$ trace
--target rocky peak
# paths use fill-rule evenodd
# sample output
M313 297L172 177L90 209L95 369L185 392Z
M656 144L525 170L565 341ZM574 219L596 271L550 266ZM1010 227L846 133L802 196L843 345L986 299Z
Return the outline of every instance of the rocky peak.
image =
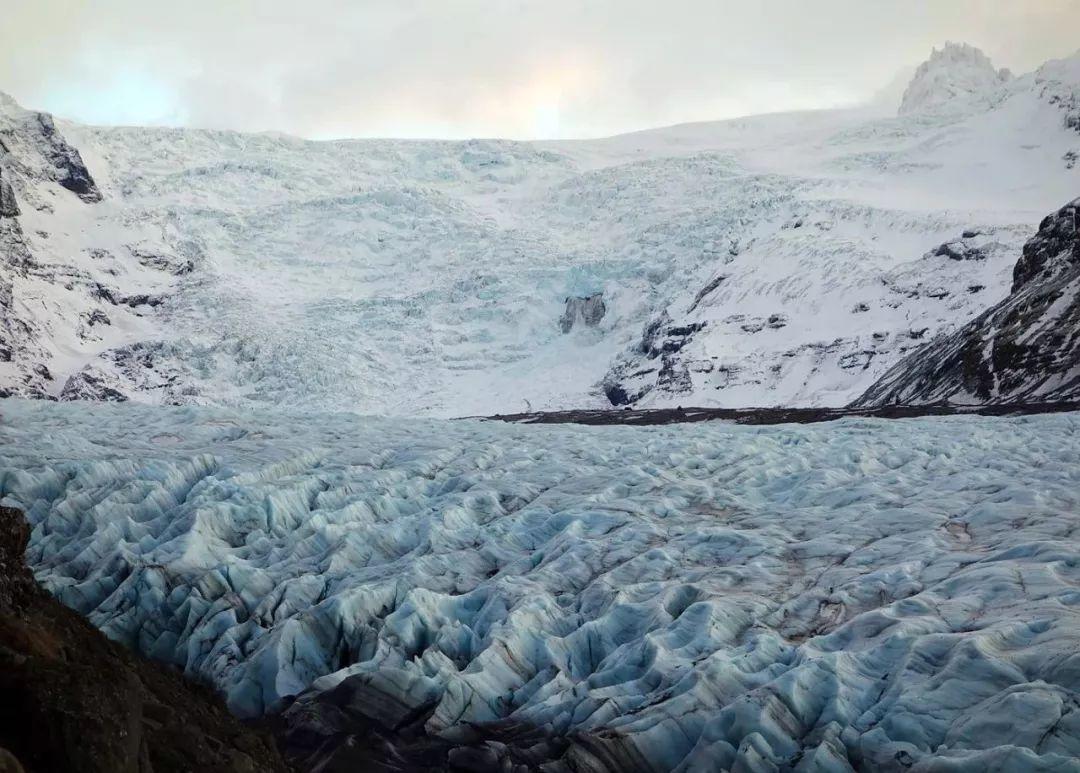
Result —
M1026 242L1021 256L1014 268L1012 292L1016 292L1037 277L1047 277L1063 269L1080 266L1080 198L1077 198L1056 212L1043 219L1036 234Z
M13 189L9 183L4 179L3 168L0 166L0 218L18 216L20 212Z
M933 49L929 59L919 66L904 93L899 110L901 115L928 111L954 101L987 95L1012 79L1012 73L1006 69L996 69L989 58L979 49L971 45L948 42L942 49Z
M1063 59L1049 61L1037 70L1034 77L1035 86L1041 98L1063 110L1065 127L1074 131L1080 132L1080 50L1073 56ZM1071 151L1073 158L1071 164L1075 165L1075 151Z
M50 114L22 109L11 97L0 93L0 165L9 171L9 184L13 183L12 175L23 178L23 187L32 186L35 181L52 181L75 194L84 201L91 203L100 201L102 197L97 185L77 149L67 142Z

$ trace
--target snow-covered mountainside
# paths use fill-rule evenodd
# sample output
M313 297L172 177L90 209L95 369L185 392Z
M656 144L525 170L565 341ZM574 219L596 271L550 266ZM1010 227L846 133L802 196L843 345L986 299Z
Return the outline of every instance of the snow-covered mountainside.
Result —
M0 395L56 396L62 392L69 376L80 370L101 350L155 336L160 325L148 319L161 294L172 286L177 268L158 253L161 229L157 224L141 224L132 220L122 202L104 197L78 151L65 138L50 115L24 110L0 93Z
M1080 399L1080 198L1044 219L1037 234L1028 241L1014 269L1012 288L1008 297L951 335L941 336L894 367L855 403L862 406L948 402L977 403L1070 400Z
M953 331L1008 295L1014 258L1043 215L1076 196L1080 185L1080 58L1056 62L1006 83L976 51L951 45L921 68L909 91L925 93L919 108L898 117L857 110L765 116L578 142L307 141L271 134L57 125L85 162L103 201L87 204L49 175L27 176L5 162L2 173L22 214L0 219L3 229L21 228L20 246L4 248L9 264L30 261L47 269L7 269L15 288L4 323L21 342L0 374L5 391L23 394L205 404L283 403L385 414L461 415L631 403L638 406L842 405L857 397L894 364L938 334ZM27 124L23 112L7 100L0 107L3 126ZM28 135L20 147L45 149L48 138Z
M997 97L1002 85L1012 80L1012 73L1006 69L996 70L991 61L981 50L966 44L947 43L941 50L934 49L929 59L920 66L904 93L900 107L900 114L911 113L958 105L962 101Z
M23 508L34 528L28 555L42 584L113 637L220 685L237 711L254 715L299 692L286 719L318 737L322 696L330 719L396 725L420 722L433 736L462 744L485 734L508 743L483 750L488 757L562 758L567 770L615 771L798 770L1078 770L1080 714L1076 709L1080 556L1075 515L1080 504L1080 416L850 420L817 425L756 428L715 423L648 428L509 425L474 421L441 422L201 408L6 401L0 432L0 478L4 504Z

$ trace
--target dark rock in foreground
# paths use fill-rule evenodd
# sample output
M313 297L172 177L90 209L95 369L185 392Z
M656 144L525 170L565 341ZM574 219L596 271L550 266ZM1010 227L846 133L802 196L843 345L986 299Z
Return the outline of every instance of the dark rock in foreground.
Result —
M20 511L0 507L0 767L1 771L105 773L162 773L188 771L287 771L270 738L233 718L212 691L189 682L165 667L139 658L109 640L75 612L63 606L39 587L23 560L30 531Z

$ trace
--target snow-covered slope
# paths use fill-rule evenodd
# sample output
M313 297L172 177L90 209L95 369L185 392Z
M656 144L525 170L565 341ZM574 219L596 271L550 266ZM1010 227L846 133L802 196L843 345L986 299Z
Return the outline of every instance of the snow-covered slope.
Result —
M356 141L310 142L279 135L161 129L61 126L92 172L105 200L90 206L74 198L44 231L65 231L67 242L29 245L77 273L97 270L85 257L103 249L116 263L115 296L154 298L114 339L72 338L54 353L59 334L37 336L42 352L18 360L50 368L53 395L217 404L288 403L389 414L458 415L630 402L643 406L841 405L856 397L913 348L966 322L1007 294L1014 258L1043 215L1078 194L1077 59L1058 62L993 88L981 84L978 99L939 100L945 74L984 68L981 56L962 48L964 57L937 54L912 83L934 82L935 105L896 118L868 111L822 111L675 127L595 141L550 143ZM126 304L97 299L77 313L132 316ZM23 233L33 234L44 214L20 203ZM52 311L56 330L78 329L73 312ZM960 261L941 245L963 242ZM3 375L5 386L17 388L18 375Z
M0 94L0 395L58 397L70 375L79 370L100 351L156 335L159 327L151 318L164 293L173 286L176 267L159 253L159 226L134 222L122 202L104 198L80 154L65 138L50 115L20 109L8 96Z
M307 691L288 716L303 727L318 717L320 697L335 689L328 711L390 726L426 717L426 731L459 744L484 733L510 742L487 753L562 757L571 771L1077 770L1080 712L1076 711L1080 554L1075 515L1080 504L1080 416L843 421L817 425L756 428L715 423L652 428L547 426L371 419L351 415L6 401L0 432L0 475L4 503L24 509L34 527L28 557L45 586L115 638L220 685L237 711L257 714L287 695Z
M1041 224L1038 233L1028 241L1014 269L1012 288L1008 297L953 334L941 336L894 367L855 403L861 406L949 402L974 403L1080 400L1080 198L1047 217Z
M669 303L609 372L604 385L613 402L642 405L707 404L729 407L774 404L837 405L855 398L894 363L935 336L947 333L1007 295L1013 262L1043 215L1075 196L1080 187L1075 161L1077 109L1080 77L1075 57L1003 85L987 101L962 100L945 108L867 123L792 151L804 169L798 178L784 177L793 192L786 220L762 229L735 245ZM795 163L788 152L778 148L754 159L765 168L791 170ZM1038 199L1048 204L1042 213L1025 209ZM1056 202L1043 197L1054 189L1062 195Z

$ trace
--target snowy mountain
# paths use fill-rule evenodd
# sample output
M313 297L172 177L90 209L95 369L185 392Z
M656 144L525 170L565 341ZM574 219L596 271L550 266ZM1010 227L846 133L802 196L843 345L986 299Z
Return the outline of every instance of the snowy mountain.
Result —
M0 384L8 394L227 405L280 403L388 414L464 415L564 407L653 406L842 405L859 396L894 364L936 335L952 332L1007 295L1014 259L1042 216L1076 196L1080 179L1080 75L1075 57L1006 82L974 49L949 46L919 70L909 90L925 107L895 117L867 109L763 116L578 142L307 141L279 135L171 129L88 127L39 119L6 100L0 106L6 151L0 174L10 187L1 221L12 300L4 316L11 361L0 364ZM51 161L55 141L78 153L102 200L85 202Z
M1003 85L1008 83L1013 77L1008 69L997 70L986 55L979 49L966 44L947 43L941 50L934 49L929 59L919 67L903 95L899 112L905 114L927 111L943 107L956 107L964 101L991 98L1000 92Z
M1080 120L1080 56L1046 65L1037 72L997 86L993 101L956 100L949 108L869 122L799 151L815 161L798 183L808 190L792 202L789 219L731 246L716 268L688 287L645 326L642 335L614 364L603 383L611 403L641 406L694 405L841 405L855 398L899 360L985 310L1008 292L1012 265L1043 212L1022 226L1026 204L1047 200L1047 211L1074 197L1080 183L1076 165ZM955 55L939 54L914 77L913 88ZM985 57L970 48L957 49L980 63ZM1042 198L1052 189L1063 194L1056 202ZM856 137L866 145L854 151Z
M953 334L940 337L896 365L855 403L860 406L946 402L975 403L1070 400L1080 399L1080 198L1044 219L1037 234L1028 241L1014 269L1012 287L1008 297Z

